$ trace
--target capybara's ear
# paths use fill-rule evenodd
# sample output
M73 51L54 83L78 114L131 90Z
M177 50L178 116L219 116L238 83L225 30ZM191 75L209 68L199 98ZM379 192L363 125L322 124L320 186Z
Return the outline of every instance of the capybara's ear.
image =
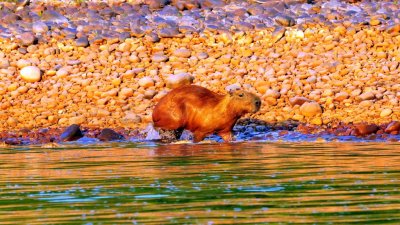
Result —
M233 96L235 92L235 90L233 89L229 89L229 91L228 92L230 96Z

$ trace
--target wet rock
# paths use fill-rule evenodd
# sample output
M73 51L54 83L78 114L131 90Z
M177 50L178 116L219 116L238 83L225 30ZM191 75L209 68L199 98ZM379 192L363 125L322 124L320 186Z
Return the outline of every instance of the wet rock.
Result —
M393 121L391 122L387 125L387 126L385 130L386 133L392 133L394 132L398 133L400 130L400 122L398 121Z
M361 136L363 136L375 133L379 130L379 127L377 125L373 124L366 124L362 123L364 124L359 124L355 125L355 134Z
M182 73L175 75L171 75L167 77L166 82L166 86L171 89L176 88L180 86L192 84L194 79L195 78L191 75L187 73Z
M296 105L300 105L300 106L304 104L305 102L309 102L310 100L308 98L296 96L291 98L290 97L289 101L292 106Z
M73 124L66 128L62 134L60 136L60 140L63 141L73 141L77 140L82 137L83 137L83 135L80 129L80 126L76 124Z
M37 21L32 24L32 32L35 33L46 33L49 29L49 28L45 23L41 21Z
M22 33L19 40L20 40L21 44L24 46L29 46L35 43L37 40L34 34L30 32L24 32L26 33Z
M287 27L293 26L295 25L295 21L292 17L282 14L280 14L275 17L275 20L279 25Z
M64 23L69 23L69 20L64 16L58 12L54 10L45 10L42 15L41 18L43 21L53 23L59 24Z
M125 139L124 136L119 134L113 130L108 128L106 128L101 131L101 133L96 137L101 141L110 141L123 140Z
M41 80L41 72L39 68L35 66L26 66L28 67L24 67L20 72L20 75L22 79L28 82L36 82Z
M322 113L322 109L320 105L318 103L314 102L305 102L301 105L300 110L301 114L307 117L312 117L314 116Z
M89 44L88 37L84 36L81 37L75 40L75 45L78 47L85 47L89 46Z

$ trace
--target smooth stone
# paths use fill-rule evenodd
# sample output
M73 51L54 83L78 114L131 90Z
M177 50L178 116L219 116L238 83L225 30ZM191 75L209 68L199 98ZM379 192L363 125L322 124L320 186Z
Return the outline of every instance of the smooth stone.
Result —
M17 62L17 67L21 69L28 66L31 66L31 62L28 60L23 59L19 59Z
M264 96L268 97L272 97L276 99L280 98L281 95L280 92L277 91L272 89L268 89L265 93Z
M230 85L229 85L225 87L225 90L228 92L232 92L238 90L242 89L241 88L241 85L239 83L235 83Z
M202 0L204 1L200 1L201 7L204 8L212 8L221 7L225 6L225 2L221 0Z
M151 99L158 93L154 90L146 90L144 93L144 98L147 99Z
M358 96L361 101L370 100L376 99L374 98L376 97L374 93L370 92L365 92Z
M307 99L309 98L296 96L291 98L290 97L289 102L292 106L299 105L301 106L302 105L306 102L308 102L311 100Z
M191 55L191 51L185 48L179 48L181 49L176 49L173 53L174 56L184 58L189 58Z
M314 116L322 113L322 109L320 105L316 102L305 102L305 103L301 105L300 109L300 113L305 116L308 117L312 117Z
M82 137L83 137L83 135L80 129L80 126L76 124L72 124L64 130L64 131L60 136L60 140L63 141L73 141L77 140Z
M64 23L69 23L69 20L64 16L58 12L54 10L45 10L42 15L41 18L42 20L46 22L50 22L59 24Z
M32 32L35 33L46 33L49 29L49 28L45 23L41 21L37 21L32 24Z
M342 91L342 92L337 93L334 98L334 100L341 102L342 101L348 98L349 96L350 95L346 92Z
M168 60L169 58L168 56L160 54L157 54L153 55L151 59L152 59L153 62L164 62Z
M20 72L21 78L26 81L29 82L36 82L41 80L41 72L39 68L35 66L26 66L28 67L24 67Z
M392 114L393 111L390 109L383 109L380 114L380 117L386 117Z
M34 34L30 32L25 32L21 34L20 37L21 44L24 46L28 46L34 44L37 39L36 38Z
M122 119L122 121L124 124L133 125L137 124L142 122L141 117L131 112L126 113L125 115Z
M81 37L76 39L75 42L75 46L80 47L88 47L89 45L88 37L84 36Z
M287 27L294 26L295 24L295 20L291 17L287 15L281 14L280 14L275 17L275 20L279 25Z
M149 77L145 77L141 78L138 82L138 84L142 87L146 88L154 86L155 82L154 82L153 78Z
M4 58L0 58L0 69L6 69L10 66L9 62L10 61Z
M158 31L158 36L161 38L167 38L180 37L181 35L178 29L178 27L166 27L168 28L163 28Z
M144 0L144 3L148 5L149 7L149 9L153 10L157 10L161 9L166 6L166 4L170 1L164 0Z
M171 75L167 77L166 82L166 86L169 88L176 88L180 86L192 84L194 80L194 77L188 73L182 73L175 75Z
M119 134L113 130L109 128L104 128L97 137L100 141L108 141L123 140L125 139L123 135Z

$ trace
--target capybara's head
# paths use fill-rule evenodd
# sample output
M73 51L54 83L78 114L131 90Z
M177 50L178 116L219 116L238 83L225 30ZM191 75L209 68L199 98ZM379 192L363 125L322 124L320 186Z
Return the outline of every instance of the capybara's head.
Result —
M230 107L232 107L233 108L227 110L233 110L239 113L240 114L250 113L254 113L258 111L260 109L261 105L261 99L257 96L249 92L248 92L241 90L237 90L229 92L230 98Z

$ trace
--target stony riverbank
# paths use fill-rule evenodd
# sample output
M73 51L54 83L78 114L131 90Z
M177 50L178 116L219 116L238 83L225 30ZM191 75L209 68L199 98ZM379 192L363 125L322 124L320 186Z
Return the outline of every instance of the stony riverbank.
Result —
M75 124L92 129L108 127L122 129L144 129L151 121L151 114L154 104L172 88L183 83L194 83L224 94L228 89L242 88L262 96L263 105L260 111L250 117L273 124L288 121L295 121L328 127L335 124L366 123L385 124L400 118L399 106L400 86L398 80L400 53L398 44L400 40L399 5L392 1L316 1L309 4L305 1L222 1L218 0L188 1L165 1L140 0L107 2L54 1L50 4L39 1L20 1L16 3L1 3L0 42L0 131L48 128L55 129Z

